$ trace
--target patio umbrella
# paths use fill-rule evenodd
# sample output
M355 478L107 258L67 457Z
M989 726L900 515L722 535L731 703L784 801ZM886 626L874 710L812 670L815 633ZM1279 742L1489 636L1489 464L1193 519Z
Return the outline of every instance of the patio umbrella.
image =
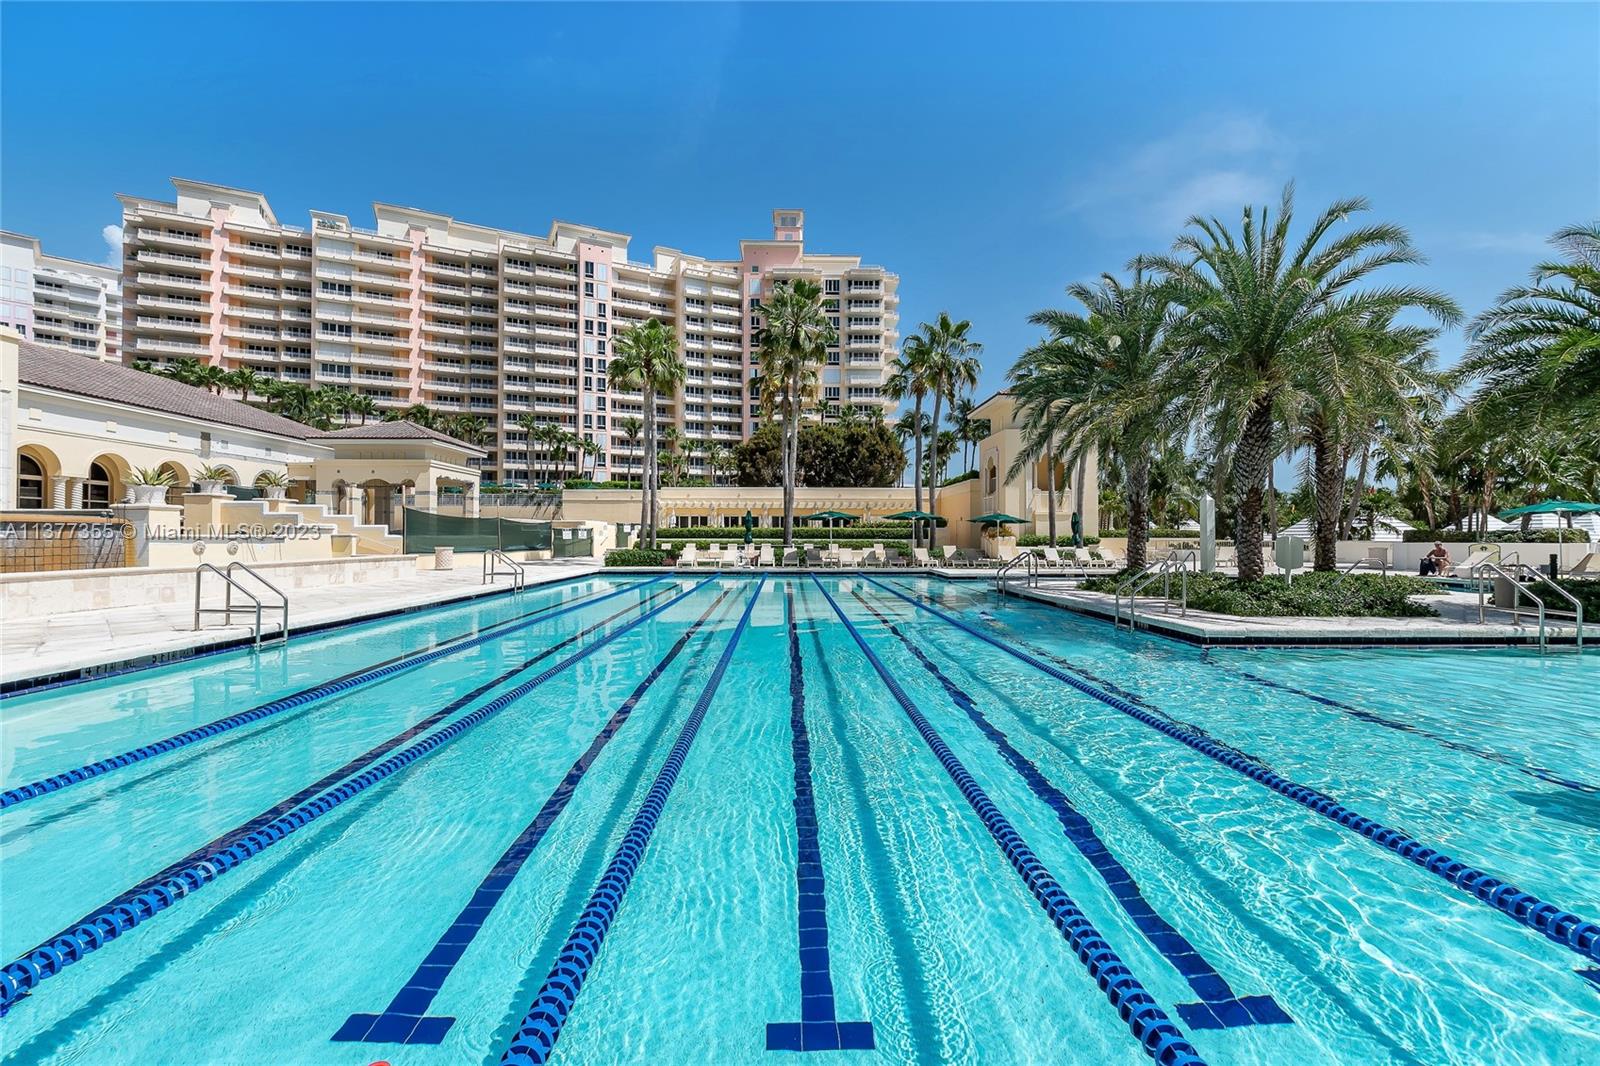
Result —
M1567 528L1572 529L1572 514L1581 514L1600 513L1600 503L1577 502L1557 499L1548 499L1539 503L1527 505L1502 511L1497 515L1503 522L1526 515L1545 514L1567 514Z
M934 521L937 516L928 512L919 510L907 510L883 516L886 520L907 521Z
M828 523L830 547L833 542L833 527L836 522L846 520L855 520L859 516L843 512L831 510L825 510L802 516L806 520L821 520Z
M1020 523L1027 520L1004 513L995 512L975 517L968 520L972 522L992 525L1012 523Z
M748 546L753 543L753 535L752 531L755 525L755 520L752 512L748 508L741 521L744 530L743 539L744 544Z

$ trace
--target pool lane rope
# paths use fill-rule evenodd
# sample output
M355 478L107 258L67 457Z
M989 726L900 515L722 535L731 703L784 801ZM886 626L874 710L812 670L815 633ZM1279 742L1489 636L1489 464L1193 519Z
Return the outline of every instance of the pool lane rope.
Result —
M872 667L1024 882L1146 1053L1163 1066L1204 1066L1197 1050L1155 1001L973 777L883 663L820 580L810 576Z
M230 845L191 864L127 902L101 910L74 929L0 969L0 1016L45 980L100 949L261 852L508 707L558 675L718 579L710 576L475 710Z
M620 844L519 1028L500 1058L501 1066L537 1066L548 1060L648 846L656 826L766 582L766 575L762 575L717 663Z
M584 597L572 603L542 607L521 617L497 624L472 637L460 638L424 653L398 659L381 666L352 673L126 752L0 793L0 811L105 774L191 745L280 713L374 682L480 645L666 579L664 576L630 584L598 597Z
M863 575L863 579L1118 711L1356 833L1446 881L1508 917L1591 960L1600 961L1600 926L1426 845L1404 833L1359 814L1322 792L1285 778L1258 759L1214 741L1096 687L888 585Z

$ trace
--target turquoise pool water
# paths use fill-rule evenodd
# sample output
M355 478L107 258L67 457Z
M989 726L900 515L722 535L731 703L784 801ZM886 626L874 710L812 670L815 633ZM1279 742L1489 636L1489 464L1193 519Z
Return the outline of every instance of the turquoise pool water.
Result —
M228 654L0 700L0 1027L6 1061L96 1063L756 1063L815 1055L842 1063L1600 1063L1600 844L1600 658L1479 650L1234 650L1205 652L939 578L778 575L595 578L298 638L286 648Z

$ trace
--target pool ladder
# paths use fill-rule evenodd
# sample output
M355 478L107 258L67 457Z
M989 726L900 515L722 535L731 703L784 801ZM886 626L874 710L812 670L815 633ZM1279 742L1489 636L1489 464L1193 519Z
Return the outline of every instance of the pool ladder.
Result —
M1583 649L1584 631L1583 607L1582 602L1536 567L1517 561L1514 554L1498 562L1486 561L1478 564L1469 571L1469 576L1477 579L1479 624L1485 624L1485 609L1510 610L1514 624L1520 624L1521 598L1526 595L1535 604L1538 623L1538 644L1541 654L1547 650L1546 613L1547 608L1544 599L1522 583L1528 579L1547 585L1571 605L1575 618L1575 638L1577 651L1581 654ZM1512 604L1509 608L1485 603L1486 577L1501 577L1510 583L1512 591Z
M1114 627L1120 627L1122 620L1122 601L1126 593L1128 605L1127 619L1130 631L1137 629L1136 604L1138 593L1158 579L1163 583L1162 595L1169 613L1172 600L1172 576L1177 573L1180 578L1180 616L1186 616L1188 576L1191 562L1198 567L1198 555L1193 550L1181 551L1174 549L1167 556L1126 579L1116 588L1114 610Z
M225 615L225 624L231 623L231 615L237 611L254 611L253 636L254 649L258 651L262 645L262 621L263 603L260 597L240 583L233 575L240 570L279 598L279 603L271 606L282 611L281 628L275 639L286 643L290 633L289 618L289 601L285 593L243 562L235 561L229 563L225 570L209 563L201 563L196 569L195 599L193 631L200 631L202 614L218 613ZM225 600L222 608L204 608L201 604L203 577L208 572L218 575L225 583ZM232 604L234 590L251 601L251 606Z
M482 583L487 584L499 576L509 576L512 580L512 592L520 592L526 589L526 571L524 566L513 559L503 551L498 549L486 549L482 559Z
M1002 565L995 575L994 582L996 592L1003 596L1008 593L1011 572L1020 567L1025 568L1027 587L1037 587L1039 575L1039 558L1032 550L1024 550L1015 557Z

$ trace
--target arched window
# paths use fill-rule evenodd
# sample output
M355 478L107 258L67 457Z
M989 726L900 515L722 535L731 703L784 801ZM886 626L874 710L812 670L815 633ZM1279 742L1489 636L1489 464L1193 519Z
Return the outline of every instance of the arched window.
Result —
M991 460L987 468L986 483L986 493L992 495L997 491L998 475L996 464Z
M36 460L25 454L19 454L18 459L18 485L17 498L19 509L43 509L46 501L43 468Z
M84 487L84 508L101 509L109 507L111 502L111 479L107 469L98 463L90 463L89 476Z

